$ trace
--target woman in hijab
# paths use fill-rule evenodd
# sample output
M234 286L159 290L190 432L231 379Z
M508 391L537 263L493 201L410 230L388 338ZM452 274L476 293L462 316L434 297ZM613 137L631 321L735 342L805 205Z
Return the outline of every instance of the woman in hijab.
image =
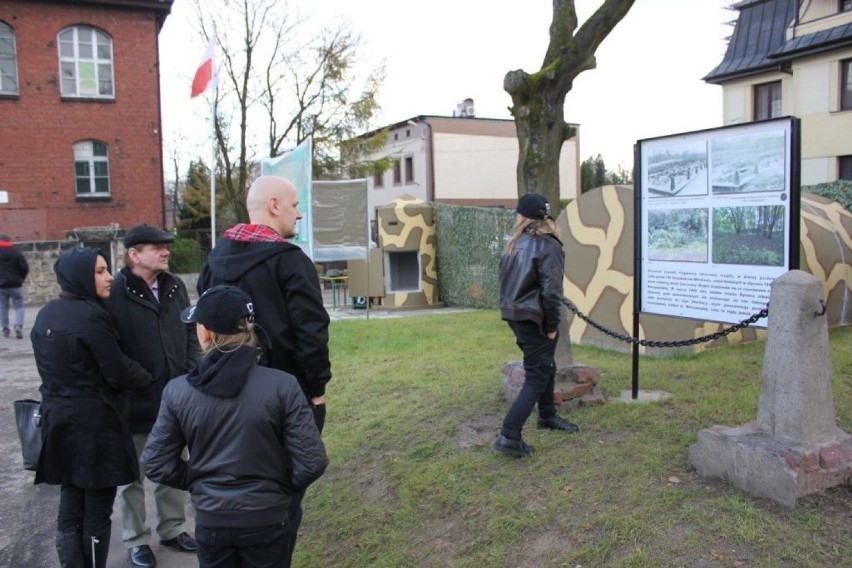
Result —
M138 464L131 435L121 404L122 390L143 387L152 381L151 376L136 363L122 355L111 319L101 302L109 296L112 279L106 260L96 248L76 248L62 253L54 267L61 290L59 297L45 305L38 313L31 335L37 368L41 378L43 445L36 471L35 482L60 485L60 499L56 535L56 545L61 567L105 566L109 547L112 509L117 487L138 478Z

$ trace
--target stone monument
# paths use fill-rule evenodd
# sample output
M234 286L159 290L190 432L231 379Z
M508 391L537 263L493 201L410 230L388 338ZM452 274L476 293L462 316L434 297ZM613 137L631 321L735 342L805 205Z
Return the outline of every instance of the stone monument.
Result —
M832 366L821 284L817 278L801 270L792 270L777 278L771 286L768 322L761 390L756 421L737 427L714 426L698 432L698 441L689 448L690 461L701 476L722 478L739 488L758 497L768 498L792 509L800 497L852 481L852 436L837 428L831 386Z

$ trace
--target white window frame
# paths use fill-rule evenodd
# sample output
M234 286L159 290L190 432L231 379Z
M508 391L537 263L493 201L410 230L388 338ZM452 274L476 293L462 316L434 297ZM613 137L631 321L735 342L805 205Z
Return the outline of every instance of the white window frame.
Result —
M779 117L782 115L783 89L783 84L781 80L778 80L754 85L753 90L754 103L753 108L754 120L765 120ZM763 110L768 114L765 116L759 116L759 110ZM777 94L777 98L773 96Z
M109 150L107 144L96 140L84 140L73 144L75 183L75 193L78 198L99 198L111 196L109 168ZM96 150L103 152L96 154Z
M17 95L19 92L19 85L17 67L17 61L16 40L13 28L4 22L0 21L0 95Z
M840 62L840 97L839 106L840 110L852 110L852 59L846 59L841 61Z
M409 155L404 157L405 164L404 171L404 181L406 185L413 184L415 183L414 174L414 155Z
M112 41L107 34L91 26L75 26L64 29L57 35L57 44L60 72L60 90L63 97L95 99L115 99L115 89Z

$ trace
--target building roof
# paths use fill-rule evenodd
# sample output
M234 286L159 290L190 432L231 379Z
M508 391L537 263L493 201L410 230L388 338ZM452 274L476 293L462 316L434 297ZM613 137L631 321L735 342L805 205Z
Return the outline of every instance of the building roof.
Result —
M773 58L782 58L789 57L794 55L799 56L815 53L843 46L852 44L852 22L846 24L804 35L795 38L785 43L775 52L770 56Z
M796 16L799 0L756 0L741 3L735 6L739 13L735 27L722 62L702 79L709 83L719 83L738 77L777 68L781 62L773 56L785 45L785 31Z

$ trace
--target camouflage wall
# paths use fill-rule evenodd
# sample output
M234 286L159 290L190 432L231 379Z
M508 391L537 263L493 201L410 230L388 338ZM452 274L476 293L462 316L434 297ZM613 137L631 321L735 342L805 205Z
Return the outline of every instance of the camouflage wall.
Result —
M426 307L438 304L436 253L436 230L433 207L411 196L404 196L393 201L387 206L378 208L377 213L379 246L385 254L396 252L416 252L419 256L420 270L418 290L392 292L385 289L384 306L390 308L409 308Z
M633 312L633 229L634 192L628 187L606 186L586 193L568 205L557 220L566 255L564 295L594 321L617 333L631 336ZM498 262L514 221L512 211L435 204L437 232L438 284L440 296L447 305L495 309L499 304ZM852 215L837 203L803 191L801 207L801 268L823 281L827 306L826 316L830 326L849 325L852 321L852 246ZM640 317L640 337L657 341L678 341L711 334L729 326L718 323L646 314ZM568 312L569 333L574 343L595 345L628 352L632 346L596 329ZM676 351L690 352L734 342L750 341L765 337L765 330L749 327L710 342L688 347L642 349L647 354L671 354Z
M608 186L585 193L567 207L557 222L562 232L566 255L565 296L575 304L579 310L596 322L617 333L631 335L633 306L633 268L634 194L631 189ZM852 268L848 259L852 259L852 216L837 203L803 192L801 200L801 223L800 268L822 280L825 289L828 326L847 325L852 321ZM640 320L640 337L657 341L678 341L711 334L730 326L712 322L653 315L641 315ZM577 317L569 318L569 331L573 342L629 351L631 346L599 331ZM689 351L704 349L726 343L748 341L765 337L764 329L746 328L712 342L677 349ZM671 354L672 348L656 348L643 351L650 354Z

